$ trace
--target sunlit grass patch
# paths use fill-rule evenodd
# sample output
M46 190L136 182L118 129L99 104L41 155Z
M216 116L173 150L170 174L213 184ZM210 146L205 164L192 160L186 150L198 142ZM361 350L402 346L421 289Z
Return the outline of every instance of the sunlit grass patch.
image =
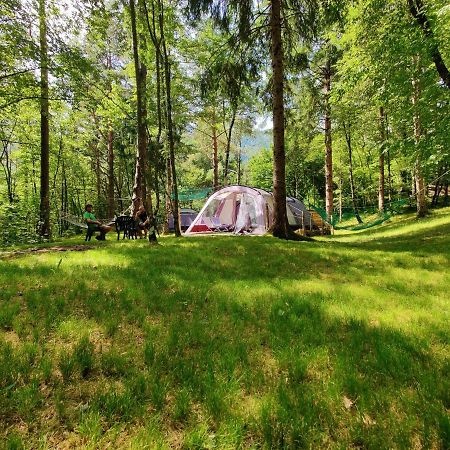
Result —
M158 246L151 246L145 240L95 243L89 251L30 254L0 260L0 438L10 446L48 447L123 448L349 448L445 448L450 438L448 411L450 405L448 267L450 256L450 217L447 209L417 223L413 216L394 218L391 223L363 232L321 238L315 243L291 243L270 238L161 238Z

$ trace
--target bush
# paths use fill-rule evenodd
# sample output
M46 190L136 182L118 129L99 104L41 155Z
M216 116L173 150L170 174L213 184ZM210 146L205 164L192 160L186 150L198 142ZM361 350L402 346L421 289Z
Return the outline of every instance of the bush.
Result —
M0 206L0 246L7 246L25 243L30 244L39 243L41 239L36 233L37 217L35 211L27 209L27 207L18 203L6 204Z

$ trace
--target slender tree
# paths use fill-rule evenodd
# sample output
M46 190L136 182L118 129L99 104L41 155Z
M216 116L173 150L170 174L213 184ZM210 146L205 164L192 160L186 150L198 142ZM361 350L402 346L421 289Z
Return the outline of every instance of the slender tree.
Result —
M385 158L386 136L386 121L384 108L380 106L379 113L380 142L379 159L379 178L378 201L378 208L380 213L383 213L385 210Z
M115 202L114 195L115 191L114 170L114 133L111 124L109 124L107 136L108 163L108 217L111 218L114 216L115 210Z
M146 65L139 59L139 44L137 32L135 0L129 0L129 6L132 34L133 56L135 69L136 83L137 113L137 146L136 163L133 190L133 198L141 200L148 209L147 199L146 180L147 156L147 149L148 141L146 119L147 113L146 108L145 91L147 71ZM133 201L133 214L139 205L139 201Z
M40 126L41 144L41 153L40 160L41 164L40 183L40 225L39 234L46 238L50 237L50 197L49 156L49 93L48 70L49 66L48 59L47 28L46 0L39 0L39 25L40 47L40 116L41 122Z
M363 222L359 214L356 198L355 186L353 168L353 151L352 140L351 121L347 125L344 120L343 125L344 133L348 151L348 159L349 177L351 192L351 200L354 214L359 224Z
M329 220L332 219L334 206L333 201L333 161L332 138L331 111L329 99L331 91L331 82L332 72L331 59L327 58L325 66L323 69L323 82L324 104L324 124L325 146L325 173L326 195L326 213Z
M414 169L414 176L417 210L417 217L423 217L427 214L426 192L425 193L426 185L424 179L422 166L420 145L421 147L422 133L422 125L418 103L420 96L420 84L418 79L414 78L412 82L413 88L412 102L414 110L413 115L414 136L416 147L416 159ZM418 57L414 62L418 63Z
M169 150L170 171L171 177L171 184L173 197L172 204L173 204L172 211L174 222L175 236L181 237L180 218L178 191L178 187L175 154L175 140L172 105L172 95L171 91L172 83L171 64L165 32L165 22L164 5L163 0L159 0L159 25L163 54L163 61L165 85L167 125L167 134Z

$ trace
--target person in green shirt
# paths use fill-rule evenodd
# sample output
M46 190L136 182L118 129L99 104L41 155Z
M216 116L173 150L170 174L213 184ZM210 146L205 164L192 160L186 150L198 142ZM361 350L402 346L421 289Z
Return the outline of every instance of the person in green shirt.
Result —
M106 225L102 225L96 218L92 211L93 211L93 207L91 204L87 204L85 208L85 213L84 211L83 217L88 227L93 231L99 231L100 235L95 237L98 240L105 240L105 236L112 228Z

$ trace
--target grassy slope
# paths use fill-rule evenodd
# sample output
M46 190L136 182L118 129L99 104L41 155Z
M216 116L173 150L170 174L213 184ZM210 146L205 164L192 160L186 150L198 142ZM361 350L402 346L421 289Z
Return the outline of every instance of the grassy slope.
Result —
M285 448L446 448L450 444L449 309L450 209L446 209L419 223L410 216L365 232L341 234L312 243L290 243L268 238L164 238L159 246L150 247L146 241L96 243L94 251L29 255L0 261L0 439L12 447L22 441L27 447L95 447L168 448Z

